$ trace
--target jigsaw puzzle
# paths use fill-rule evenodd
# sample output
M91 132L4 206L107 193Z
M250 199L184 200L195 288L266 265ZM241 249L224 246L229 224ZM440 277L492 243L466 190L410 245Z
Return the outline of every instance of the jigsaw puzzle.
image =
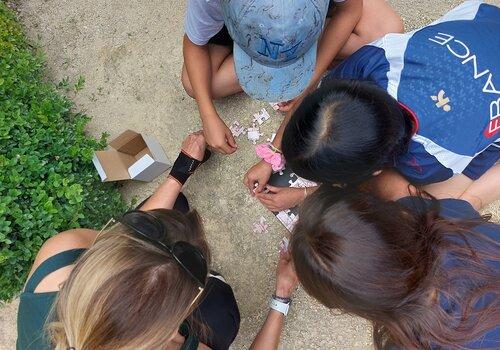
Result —
M260 132L260 128L257 126L255 122L254 122L251 127L247 129L247 136L248 140L252 142L255 145L260 138L260 137L264 134Z
M273 186L278 187L294 187L296 188L311 187L318 186L315 182L304 179L298 176L289 169L285 167L282 171L274 173L271 176L268 183ZM295 207L279 212L272 212L282 224L291 232L293 229L298 219L298 207Z
M266 139L268 140L266 141L270 143L273 142L276 136L276 133L272 133L270 137L271 138Z
M270 119L270 115L269 114L265 108L262 108L258 113L254 114L254 117L253 122L259 124L257 125L262 125L263 123L269 119Z
M279 248L280 251L286 252L288 251L289 243L289 239L287 237L283 237L283 238L280 243Z
M236 138L238 137L245 132L245 128L237 121L234 121L229 128L233 136Z
M269 226L266 219L262 216L261 216L258 221L254 222L253 225L253 232L257 234L263 234L268 233L268 226Z

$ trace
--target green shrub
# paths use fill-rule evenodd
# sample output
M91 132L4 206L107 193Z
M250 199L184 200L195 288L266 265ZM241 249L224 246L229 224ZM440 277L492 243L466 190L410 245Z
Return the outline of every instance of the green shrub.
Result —
M94 150L101 148L105 145L105 134L99 141L85 135L84 129L90 118L82 114L72 112L73 103L58 93L54 85L43 82L44 64L40 54L34 53L12 11L0 1L0 300L9 300L21 289L34 257L44 241L58 232L77 227L98 228L111 217L128 209L114 185L101 183L91 161Z

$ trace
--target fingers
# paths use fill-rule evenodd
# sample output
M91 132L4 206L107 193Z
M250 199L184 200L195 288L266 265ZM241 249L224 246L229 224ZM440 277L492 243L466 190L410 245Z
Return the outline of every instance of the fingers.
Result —
M283 209L276 203L276 202L273 194L259 193L261 194L255 194L258 199L265 207L274 212L277 212Z
M279 109L278 110L282 112L288 112L292 108L295 103L295 100L290 100L288 101L279 103L278 105Z
M258 181L258 179L255 183L259 184L253 190L254 193L258 194L263 192L266 186L266 184L262 181Z
M224 142L224 143L211 146L218 152L227 155L235 152L236 150L237 149L232 147L226 142Z
M217 147L216 148L218 151L224 154L231 154L235 152L237 148L237 145L231 133L228 128L228 132L225 133L225 138L224 140L225 142Z
M225 155L233 153L236 150L230 146L226 143L222 145L221 145L215 149L218 149L220 153L227 154Z
M226 138L228 145L235 149L237 148L237 144L234 138L234 137L229 129L226 132Z
M272 186L268 184L267 183L266 188L270 191L268 192L277 193L283 190L283 187L278 187Z

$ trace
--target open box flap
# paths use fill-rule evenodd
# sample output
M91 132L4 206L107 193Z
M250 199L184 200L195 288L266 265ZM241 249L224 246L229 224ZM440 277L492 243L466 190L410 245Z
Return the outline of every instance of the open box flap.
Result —
M134 156L145 148L147 147L142 135L138 133L131 130L127 130L121 134L110 142L109 146L120 152L130 155Z
M114 181L130 179L128 171L129 166L135 162L135 158L129 155L113 150L106 151L96 151L93 161L96 166L101 177L102 181ZM105 176L103 179L103 175Z
M133 179L137 178L139 174L140 174L146 170L152 165L155 163L154 159L148 154L146 154L141 157L134 162L128 169L128 173L131 179Z
M155 160L156 161L164 164L168 166L165 169L165 170L171 167L171 163L167 157L160 143L154 138L150 136L143 136L143 140L144 140L149 150L148 154L149 153Z

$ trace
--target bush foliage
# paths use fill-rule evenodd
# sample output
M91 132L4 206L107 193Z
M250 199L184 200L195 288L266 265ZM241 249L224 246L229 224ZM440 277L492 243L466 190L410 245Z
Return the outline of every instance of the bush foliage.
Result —
M34 257L44 241L58 232L77 227L98 228L111 217L128 209L114 185L101 183L91 161L94 150L101 148L105 145L105 134L98 141L84 134L84 129L89 120L86 115L72 111L73 103L58 92L54 85L43 81L44 68L43 57L30 47L23 32L12 11L0 1L0 300L9 300L21 289Z

